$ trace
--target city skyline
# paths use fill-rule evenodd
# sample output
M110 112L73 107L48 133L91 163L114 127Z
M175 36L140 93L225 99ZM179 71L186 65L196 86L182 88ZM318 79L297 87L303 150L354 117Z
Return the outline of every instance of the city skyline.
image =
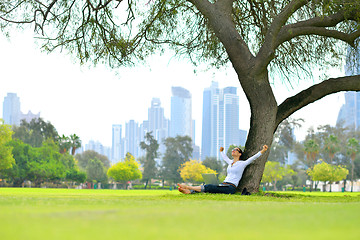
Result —
M247 131L239 129L239 106L237 92L235 87L227 87L220 89L217 82L212 82L210 87L203 89L203 119L202 140L206 134L205 139L210 139L209 144L203 141L200 148L206 150L201 152L201 159L214 156L219 157L217 153L220 145L228 148L230 144L240 145L244 146L246 138ZM112 147L104 146L100 141L91 139L87 142L82 141L82 147L78 149L78 153L88 150L93 150L108 157L111 162L115 163L125 158L125 152L129 152L136 157L145 155L140 148L140 142L144 140L145 133L149 131L155 132L155 137L161 145L162 140L170 136L170 129L171 121L164 116L164 108L162 108L160 99L153 98L148 109L148 118L139 123L133 120L125 121L124 130L122 124L112 124ZM359 114L360 110L358 101L360 98L355 98L360 94L355 92L344 92L346 101L338 113L338 121L346 118L351 120L344 123L349 126L348 122L352 123L359 118L355 113ZM178 117L182 115L187 111L191 111L191 107L181 107L181 105L191 106L191 95L189 91L180 87L174 87L172 93L173 93L172 100L180 96L185 99L177 100L171 104L171 113L175 109L182 109L179 111L175 111L174 117ZM15 105L14 109L19 109L21 104L20 97L15 93L8 93L3 102L4 110L6 105ZM200 159L200 151L195 149L196 159ZM345 107L350 108L345 116L343 112ZM218 134L214 137L205 133L212 133L214 132ZM204 119L208 119L213 126L209 126ZM187 99L190 99L189 103L180 103ZM23 118L30 117L24 114L20 113ZM187 128L180 124L177 128ZM215 112L209 111L209 109L215 109ZM39 115L32 115L32 117L39 117ZM232 123L228 127L226 122ZM165 149L158 151L164 153ZM228 134L232 132L237 134ZM199 148L194 145L193 147ZM194 122L195 120L189 121Z
M234 87L219 88L218 82L212 82L211 86L203 90L203 107L202 130L201 160L203 160L207 157L215 157L219 158L219 148L223 146L226 150L231 145L240 145L244 146L246 142L241 142L241 132L239 126L239 97L237 94L237 89Z
M95 67L81 66L65 53L56 53L46 54L42 53L33 42L31 31L22 33L14 33L11 44L2 37L0 39L3 56L0 60L2 70L0 98L4 98L8 92L16 92L22 101L21 112L40 112L43 119L52 123L57 129L60 134L69 135L75 133L86 143L92 140L101 142L106 146L112 146L112 124L122 124L131 119L140 122L147 118L147 109L152 98L159 97L165 110L164 114L166 118L170 119L171 86L180 86L190 91L192 95L193 118L196 122L196 144L201 146L202 93L204 88L208 87L213 80L218 81L220 88L231 86L236 87L238 92L240 105L240 128L248 130L250 119L250 109L246 98L239 84L236 74L231 67L219 69L208 69L204 64L196 68L186 60L174 58L167 54L160 56L156 55L148 59L147 63L133 67L124 67L113 70L101 65ZM329 124L333 126L336 122L338 111L344 102L343 93L328 96L296 112L292 117L305 119L305 125L297 136L304 136L308 127ZM297 79L293 81L293 88L279 80L274 80L273 90L279 103L294 94L321 80L316 75L314 80L306 80L299 84ZM328 71L329 78L344 75L343 70Z

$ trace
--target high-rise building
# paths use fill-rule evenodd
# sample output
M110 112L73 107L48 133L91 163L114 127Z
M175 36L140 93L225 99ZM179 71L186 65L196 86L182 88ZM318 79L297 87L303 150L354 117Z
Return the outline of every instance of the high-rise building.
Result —
M247 131L245 130L241 130L240 128L239 133L239 137L240 137L239 141L239 145L243 146L244 147L246 142L247 136Z
M192 107L192 100L191 93L187 90L181 87L172 87L171 108L170 134L170 137L183 136L188 136L193 139L193 130ZM194 143L194 139L193 140Z
M203 106L202 139L201 158L204 159L207 157L219 157L219 149L222 145L226 150L231 144L240 145L239 115L239 98L237 95L237 89L234 87L227 87L221 90L218 86L219 83L213 82L210 88L205 88L203 95Z
M191 138L192 142L193 152L191 157L194 159L200 159L200 148L195 145L195 120L192 119L192 98L191 93L187 90L181 87L172 87L171 108L170 133L170 137L183 136L187 136Z
M25 121L30 123L32 119L35 119L40 118L40 113L36 114L35 114L30 111L29 110L27 114L23 114L20 109L20 99L17 95L16 93L8 93L6 97L4 98L3 107L3 119L5 123L6 124L19 126L21 124L21 120L25 120Z
M356 92L352 91L353 92L346 92L345 95L345 103L341 108L338 115L337 124L342 123L346 127L347 127L351 130L360 130L360 92Z
M25 120L26 122L30 123L32 119L36 119L40 118L40 113L36 114L35 114L30 111L29 110L27 114L23 114L22 112L21 116L21 120Z
M161 102L159 98L153 98L151 102L151 106L148 110L148 123L149 131L153 132L154 136L155 135L158 130L163 128L164 120L165 119L164 114L164 110L161 106Z
M122 134L122 125L118 124L114 124L113 126L112 124L112 149L111 160L112 164L116 163L120 161L125 158Z
M3 119L5 124L12 125L20 125L21 116L20 105L20 100L16 93L8 93L6 97L4 98L3 107Z
M126 154L128 152L134 156L136 158L139 156L140 136L139 128L138 123L133 120L131 120L125 124L125 150Z
M151 106L148 110L148 119L147 124L148 129L144 128L145 132L152 132L152 134L159 144L159 150L160 154L165 152L165 147L163 143L162 145L164 138L165 140L168 136L169 128L169 120L165 118L164 114L164 110L161 106L161 103L159 98L153 98L151 102Z
M360 92L351 91L345 93L345 104L341 108L338 115L337 124L341 122L344 126L349 128L351 130L360 130ZM355 50L353 54L350 54L350 48L345 68L345 72L346 76L360 75L360 50Z
M211 141L212 131L211 133L212 119L211 111L212 105L212 98L216 93L217 88L218 90L218 85L216 82L212 82L212 84L210 88L206 88L203 93L203 102L202 123L202 137L201 154L201 158L204 159L211 156Z
M220 135L224 140L224 146L226 150L231 144L239 145L240 136L239 135L239 96L237 96L237 87L227 87L223 89L223 105L224 109L223 114L223 119L224 123L223 124L224 128Z

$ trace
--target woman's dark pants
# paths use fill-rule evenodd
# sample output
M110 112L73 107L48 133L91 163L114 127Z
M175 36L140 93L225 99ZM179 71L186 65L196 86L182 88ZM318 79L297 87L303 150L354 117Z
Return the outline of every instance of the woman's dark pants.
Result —
M231 185L219 184L221 185L205 184L207 185L203 185L204 187L204 191L202 192L211 193L217 193L230 194L234 194L236 191L236 187L235 187Z

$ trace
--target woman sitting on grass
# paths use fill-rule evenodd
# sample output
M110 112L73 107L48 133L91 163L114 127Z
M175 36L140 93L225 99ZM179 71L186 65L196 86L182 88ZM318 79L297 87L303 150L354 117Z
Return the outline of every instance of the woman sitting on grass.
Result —
M246 167L247 166L267 151L268 147L267 145L264 145L261 151L256 154L245 161L241 158L242 154L242 150L239 148L233 148L232 153L233 161L229 159L223 151L225 149L222 147L220 148L220 152L223 159L228 165L227 170L227 176L224 181L224 182L218 185L210 184L203 185L197 186L190 186L183 184L178 184L179 188L177 189L181 192L185 194L197 193L198 192L215 193L234 194Z

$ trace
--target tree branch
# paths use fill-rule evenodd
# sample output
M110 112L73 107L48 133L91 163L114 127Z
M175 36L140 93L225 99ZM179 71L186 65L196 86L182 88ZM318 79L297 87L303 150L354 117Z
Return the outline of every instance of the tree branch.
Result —
M276 42L275 47L277 47L286 41L288 41L295 37L303 35L312 35L310 34L322 36L331 37L344 41L353 46L356 38L360 36L358 31L350 34L345 33L335 30L326 29L326 27L335 27L339 23L345 20L345 13L341 11L335 14L327 16L317 17L304 21L288 25L283 27L279 33L279 36ZM354 10L349 17L348 20L354 20L357 13L358 12Z
M360 74L355 76L351 76L336 78L332 78L315 85L314 85L307 89L287 99L282 103L278 106L278 110L276 120L276 125L280 124L282 121L298 110L330 94L336 93L342 91L360 91Z
M35 21L35 19L33 19L29 21L16 21L4 18L5 17L0 16L0 19L10 23L21 24L26 24L31 23Z
M285 24L293 13L305 5L310 1L308 0L292 0L274 20L269 29L268 33L266 34L265 41L264 45L271 45L271 44L277 36L280 31Z
M202 13L205 18L209 20L209 24L217 37L224 47L232 63L238 63L234 67L236 72L244 72L248 67L247 62L254 58L250 51L247 44L244 40L240 35L235 26L232 14L232 7L235 0L227 0L215 1L215 3L211 3L207 0L187 0L190 2Z
M102 1L99 1L98 5L95 8L94 5L90 2L92 1L87 0L88 5L92 8L93 11L98 11L106 7L108 6L106 5L108 5L114 0L108 0L103 4L102 5ZM121 0L116 0L120 3L119 4L123 1Z
M256 64L254 70L257 71L261 71L262 69L266 69L269 63L272 59L274 55L277 45L276 46L278 36L281 30L285 24L294 12L302 7L307 4L310 0L292 0L283 10L277 17L275 17L265 37L265 40L257 55Z
M311 26L318 27L333 27L337 25L339 23L345 20L344 12L341 11L334 14L326 16L322 16L316 17L306 20L284 26L281 30L283 32L287 32L288 28L305 27Z
M288 41L297 36L308 35L315 35L334 38L335 39L341 40L347 43L353 47L355 47L355 41L360 35L360 30L354 32L350 34L344 33L340 31L335 30L331 30L321 27L300 27L302 28L298 28L290 30L289 31L288 35L287 33L287 38L283 37L279 37L278 43L277 44L279 45L284 42Z
M209 13L209 9L212 8L213 4L212 4L207 0L189 0L187 1L191 3L195 6L204 14Z

